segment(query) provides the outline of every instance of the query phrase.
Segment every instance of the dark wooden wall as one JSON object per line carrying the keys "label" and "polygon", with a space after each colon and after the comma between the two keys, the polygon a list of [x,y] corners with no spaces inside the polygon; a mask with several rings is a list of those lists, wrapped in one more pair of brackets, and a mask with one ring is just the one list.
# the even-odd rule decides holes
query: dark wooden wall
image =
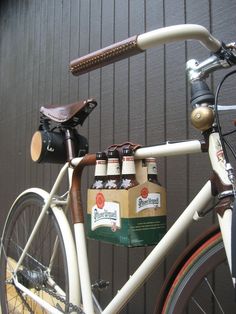
{"label": "dark wooden wall", "polygon": [[[69,61],[77,57],[133,35],[161,27],[183,23],[194,23],[206,26],[217,38],[232,42],[236,37],[236,2],[232,0],[175,0],[116,0],[43,0],[39,1],[21,0],[2,0],[0,6],[0,138],[1,142],[0,169],[1,227],[6,216],[9,206],[18,193],[31,186],[39,186],[49,190],[59,168],[59,166],[38,165],[31,163],[29,151],[31,137],[39,122],[39,109],[42,104],[65,104],[93,96],[97,99],[99,105],[83,126],[81,133],[88,136],[91,152],[96,152],[115,142],[132,141],[148,146],[168,140],[176,140],[199,137],[187,120],[191,109],[188,103],[189,92],[186,86],[185,69],[185,60],[192,58],[202,59],[209,55],[207,51],[197,43],[175,43],[152,49],[144,53],[108,66],[77,78],[70,74],[68,68]],[[168,190],[168,225],[172,224],[181,211],[209,176],[209,167],[206,156],[182,156],[159,160],[160,181]],[[98,296],[103,307],[107,303],[150,250],[150,248],[129,249],[88,241],[88,250],[91,261],[92,281],[101,278],[111,281],[111,286]],[[212,224],[214,217],[208,217],[204,222],[192,227],[183,237],[166,261],[124,310],[123,313],[151,313],[155,297],[167,270],[171,265],[180,251],[206,224]],[[226,84],[225,102],[233,102],[233,84]],[[209,82],[213,88],[218,82],[221,74],[217,73]],[[86,172],[85,179],[87,185],[91,182],[93,174],[91,170]]]}

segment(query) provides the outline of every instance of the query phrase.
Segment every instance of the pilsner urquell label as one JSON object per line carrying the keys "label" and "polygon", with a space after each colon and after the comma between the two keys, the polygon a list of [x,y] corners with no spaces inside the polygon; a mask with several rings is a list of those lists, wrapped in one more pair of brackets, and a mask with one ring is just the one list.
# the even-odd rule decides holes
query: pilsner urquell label
{"label": "pilsner urquell label", "polygon": [[96,199],[96,204],[92,207],[91,218],[91,229],[94,230],[97,228],[102,227],[109,227],[113,230],[115,231],[116,229],[121,227],[120,210],[120,208],[119,203],[115,202],[106,202],[104,197],[102,193],[98,193]]}
{"label": "pilsner urquell label", "polygon": [[148,189],[147,188],[143,188],[141,191],[141,195],[136,199],[136,211],[137,213],[142,211],[146,209],[153,208],[157,209],[161,207],[161,197],[160,193],[149,193]]}

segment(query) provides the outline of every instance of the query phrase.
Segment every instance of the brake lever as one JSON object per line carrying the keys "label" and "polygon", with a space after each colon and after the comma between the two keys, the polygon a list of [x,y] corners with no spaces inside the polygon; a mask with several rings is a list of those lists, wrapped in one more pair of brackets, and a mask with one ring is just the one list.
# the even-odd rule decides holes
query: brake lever
{"label": "brake lever", "polygon": [[217,110],[220,111],[235,110],[236,110],[236,105],[217,105]]}
{"label": "brake lever", "polygon": [[222,47],[219,51],[214,54],[220,58],[220,59],[225,61],[231,66],[236,64],[236,43],[234,42],[232,42],[227,44],[223,43],[222,42]]}

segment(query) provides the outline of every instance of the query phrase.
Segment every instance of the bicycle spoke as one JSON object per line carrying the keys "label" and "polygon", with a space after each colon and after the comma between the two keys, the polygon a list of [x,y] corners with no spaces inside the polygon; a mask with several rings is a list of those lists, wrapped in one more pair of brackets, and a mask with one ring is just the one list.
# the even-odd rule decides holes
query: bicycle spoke
{"label": "bicycle spoke", "polygon": [[207,314],[200,305],[194,297],[192,297],[192,300],[197,307],[199,308],[202,313]]}
{"label": "bicycle spoke", "polygon": [[53,268],[54,261],[57,251],[58,246],[59,244],[58,237],[56,237],[53,248],[52,252],[53,252],[49,262],[49,266],[48,268],[51,273],[52,266]]}
{"label": "bicycle spoke", "polygon": [[206,284],[207,284],[208,287],[211,292],[211,293],[214,298],[214,299],[218,305],[219,308],[222,313],[224,313],[224,310],[223,310],[219,300],[218,299],[214,291],[213,290],[213,289],[210,284],[209,279],[208,281],[207,277],[204,278]]}
{"label": "bicycle spoke", "polygon": [[[220,303],[210,283],[207,277],[204,277],[204,280],[207,286],[211,293],[211,294],[214,298],[214,299],[216,302],[221,312],[224,313],[224,312]],[[193,296],[192,299],[192,300],[194,303],[199,309],[202,313],[207,314],[198,302]]]}

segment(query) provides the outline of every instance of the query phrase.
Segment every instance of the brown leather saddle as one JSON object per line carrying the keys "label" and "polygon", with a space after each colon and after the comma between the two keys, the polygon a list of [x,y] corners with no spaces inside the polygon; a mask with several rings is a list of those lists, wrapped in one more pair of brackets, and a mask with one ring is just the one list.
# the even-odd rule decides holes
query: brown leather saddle
{"label": "brown leather saddle", "polygon": [[97,102],[93,99],[86,99],[88,100],[83,100],[78,102],[66,105],[58,105],[42,106],[40,109],[40,113],[44,116],[58,123],[60,123],[69,126],[75,126],[79,124],[82,125],[85,120],[92,111],[97,105]]}

